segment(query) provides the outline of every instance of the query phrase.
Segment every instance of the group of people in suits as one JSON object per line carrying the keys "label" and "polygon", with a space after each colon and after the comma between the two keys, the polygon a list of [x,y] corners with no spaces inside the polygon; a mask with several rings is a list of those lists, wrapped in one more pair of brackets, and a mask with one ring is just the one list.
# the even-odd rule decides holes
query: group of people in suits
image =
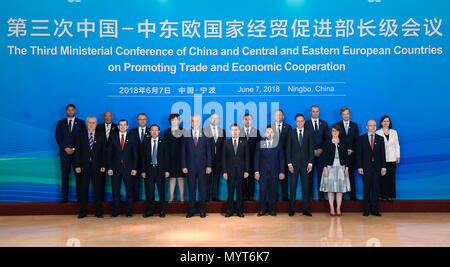
{"label": "group of people in suits", "polygon": [[[341,216],[341,206],[344,193],[349,193],[351,200],[356,201],[355,178],[356,166],[363,179],[363,190],[364,216],[373,215],[380,216],[378,209],[378,200],[391,201],[395,196],[395,178],[396,166],[400,161],[400,148],[397,135],[388,116],[382,116],[379,131],[373,119],[366,122],[367,133],[360,136],[358,125],[350,119],[350,109],[344,106],[340,111],[342,120],[329,127],[326,121],[320,119],[320,110],[318,106],[311,106],[311,119],[307,120],[301,112],[295,116],[295,128],[284,122],[284,112],[280,109],[274,110],[274,122],[264,129],[264,140],[258,129],[252,127],[253,118],[251,114],[243,115],[243,128],[236,124],[230,125],[231,138],[227,139],[225,130],[219,126],[219,115],[211,114],[208,127],[201,128],[201,118],[198,114],[191,117],[189,131],[180,127],[180,115],[175,113],[169,115],[170,128],[166,130],[160,139],[160,126],[155,124],[147,128],[147,115],[141,112],[137,117],[138,127],[128,130],[128,121],[123,119],[114,125],[112,113],[108,111],[103,114],[104,123],[97,124],[97,118],[90,116],[84,121],[75,117],[76,110],[74,104],[66,105],[67,118],[58,121],[55,135],[60,148],[62,197],[61,204],[68,201],[69,175],[72,164],[75,172],[77,197],[80,207],[79,219],[87,216],[89,186],[91,181],[94,189],[94,212],[97,217],[103,217],[102,206],[104,199],[106,174],[111,177],[113,217],[120,216],[121,184],[125,185],[126,198],[125,213],[127,217],[132,217],[133,203],[140,199],[142,179],[145,190],[145,198],[148,203],[144,217],[154,216],[155,186],[159,193],[159,217],[166,217],[165,180],[170,179],[170,203],[174,201],[174,190],[178,181],[181,202],[184,202],[184,179],[188,182],[189,207],[186,217],[190,218],[198,211],[202,218],[206,217],[206,201],[219,201],[219,184],[222,177],[227,181],[226,218],[235,215],[244,218],[244,200],[254,200],[256,180],[259,184],[259,217],[268,214],[276,217],[276,207],[278,184],[281,188],[281,199],[289,202],[289,216],[293,216],[297,210],[297,188],[300,180],[302,200],[302,215],[311,216],[308,203],[312,200],[315,175],[320,201],[327,192],[331,216]],[[197,191],[199,204],[196,210]],[[336,193],[336,209],[333,201]]]}

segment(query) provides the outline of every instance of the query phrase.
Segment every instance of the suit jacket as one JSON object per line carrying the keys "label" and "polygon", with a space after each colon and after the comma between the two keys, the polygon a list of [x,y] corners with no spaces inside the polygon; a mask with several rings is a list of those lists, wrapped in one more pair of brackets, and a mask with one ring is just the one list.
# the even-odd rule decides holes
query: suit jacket
{"label": "suit jacket", "polygon": [[144,140],[141,144],[139,133],[139,127],[135,127],[137,128],[134,128],[129,131],[131,137],[132,136],[135,140],[136,145],[137,143],[138,151],[138,158],[139,156],[138,165],[138,172],[142,172],[143,165],[142,164],[142,159],[144,151],[144,145],[145,139],[151,138],[150,129],[151,128],[147,127],[146,128],[144,132]]}
{"label": "suit jacket", "polygon": [[[255,172],[260,172],[261,176],[274,177],[278,177],[279,173],[284,173],[285,165],[284,153],[281,143],[274,147],[268,148],[266,140],[259,142],[256,146],[254,164]],[[276,145],[273,141],[272,146]]]}
{"label": "suit jacket", "polygon": [[215,162],[219,167],[221,164],[222,150],[223,144],[226,138],[226,133],[224,129],[220,127],[216,126],[218,134],[217,141],[215,141],[212,132],[211,126],[208,126],[203,129],[205,136],[209,139],[210,145],[212,162]]}
{"label": "suit jacket", "polygon": [[395,162],[397,158],[400,158],[400,148],[398,136],[397,131],[392,129],[389,130],[389,139],[388,141],[382,129],[380,129],[376,131],[377,134],[383,137],[385,143],[386,157],[386,161],[389,162]]}
{"label": "suit jacket", "polygon": [[204,169],[208,167],[212,167],[212,161],[210,143],[207,137],[204,135],[202,130],[200,130],[200,134],[198,140],[197,146],[194,145],[192,130],[190,131],[186,131],[181,141],[181,168],[188,168],[189,173],[193,169],[197,168]]}
{"label": "suit jacket", "polygon": [[281,135],[278,134],[278,129],[276,129],[276,123],[272,123],[271,126],[274,132],[274,136],[273,138],[276,143],[280,142],[282,145],[283,149],[286,154],[287,151],[286,146],[287,146],[289,134],[292,129],[291,125],[287,124],[288,123],[283,122],[281,133]]}
{"label": "suit jacket", "polygon": [[250,161],[249,170],[252,174],[254,171],[254,165],[255,151],[257,143],[261,141],[261,137],[260,132],[258,129],[251,127],[250,130],[248,140],[246,137],[245,129],[243,126],[240,130],[239,137],[246,140],[248,145],[249,153],[249,159]]}
{"label": "suit jacket", "polygon": [[323,147],[322,146],[325,142],[329,136],[329,130],[327,122],[319,119],[319,131],[314,131],[314,127],[311,119],[305,122],[305,124],[304,128],[310,131],[313,135],[314,145],[314,149],[318,149]]}
{"label": "suit jacket", "polygon": [[356,149],[356,146],[358,142],[359,138],[359,131],[358,124],[357,124],[352,121],[350,121],[348,130],[348,134],[346,134],[344,125],[343,121],[341,121],[336,123],[341,129],[341,136],[346,143],[348,148],[348,149],[352,149],[355,153]]}
{"label": "suit jacket", "polygon": [[[331,138],[328,138],[322,147],[323,149],[323,162],[324,166],[332,166],[334,162],[336,150],[336,145],[333,143]],[[340,138],[340,141],[337,147],[339,156],[340,164],[340,165],[348,167],[349,165],[348,148],[346,143],[343,138]]]}
{"label": "suit jacket", "polygon": [[81,132],[86,131],[86,126],[84,121],[75,117],[72,127],[72,130],[70,134],[69,133],[68,121],[67,118],[58,121],[56,128],[55,135],[56,140],[59,146],[59,154],[63,153],[65,148],[69,147],[70,148],[74,148],[75,144],[76,136]]}
{"label": "suit jacket", "polygon": [[92,163],[93,169],[100,172],[100,168],[106,168],[106,137],[104,133],[95,131],[94,142],[92,150],[90,149],[89,138],[88,132],[80,132],[77,136],[75,145],[74,164],[75,168],[81,167],[82,171],[86,171],[89,167],[89,164]]}
{"label": "suit jacket", "polygon": [[286,160],[287,164],[293,164],[294,168],[306,168],[308,164],[314,162],[314,144],[313,137],[312,133],[308,130],[304,128],[303,130],[302,145],[300,146],[297,133],[297,128],[291,130],[288,140],[286,156]]}
{"label": "suit jacket", "polygon": [[[102,132],[105,136],[106,137],[106,129],[104,121],[103,123],[97,125],[96,130],[96,132]],[[119,131],[118,126],[118,125],[112,122],[111,125],[110,134],[110,138],[112,134]],[[106,146],[107,145],[109,141],[109,138],[106,142]]]}
{"label": "suit jacket", "polygon": [[[156,156],[157,160],[157,165],[159,168],[159,176],[164,176],[164,172],[169,172],[170,168],[170,161],[168,149],[165,140],[159,138],[158,141]],[[152,166],[152,137],[148,138],[145,138],[143,145],[143,154],[141,160],[142,172],[146,172],[147,178],[150,173]]]}
{"label": "suit jacket", "polygon": [[[386,168],[386,159],[384,139],[380,136],[374,133],[374,149],[372,150],[369,140],[368,133],[360,136],[359,141],[357,148],[357,167],[362,168],[365,172],[370,171],[381,171],[382,168]],[[372,158],[375,160],[372,162]]]}
{"label": "suit jacket", "polygon": [[132,170],[138,170],[138,147],[133,136],[128,132],[125,139],[124,150],[122,151],[121,147],[121,143],[119,137],[121,132],[116,132],[110,136],[107,153],[107,170],[112,169],[116,175],[122,168],[122,160],[125,172],[125,176],[130,174]]}
{"label": "suit jacket", "polygon": [[[224,142],[222,153],[222,169],[223,173],[228,173],[228,175],[238,175],[239,177],[243,177],[245,172],[250,172],[249,167],[250,163],[248,142],[244,139],[238,137],[238,143],[237,152],[235,155],[232,137]],[[237,173],[233,172],[237,169]]]}

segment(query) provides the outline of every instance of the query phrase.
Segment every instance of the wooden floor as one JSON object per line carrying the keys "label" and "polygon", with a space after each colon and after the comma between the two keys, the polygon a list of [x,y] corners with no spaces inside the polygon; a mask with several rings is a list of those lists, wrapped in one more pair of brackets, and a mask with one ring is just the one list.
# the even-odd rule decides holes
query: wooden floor
{"label": "wooden floor", "polygon": [[305,217],[298,214],[291,218],[285,213],[280,213],[275,217],[268,216],[258,217],[253,213],[246,214],[244,218],[235,217],[224,218],[223,214],[211,213],[205,219],[198,216],[187,219],[184,214],[168,214],[165,218],[153,217],[144,219],[140,213],[130,218],[123,217],[111,218],[106,216],[102,220],[91,216],[80,220],[74,215],[29,216],[0,216],[0,246],[107,246],[234,246],[276,247],[281,246],[347,246],[450,246],[450,213],[383,213],[382,217],[363,217],[361,213],[344,213],[342,217],[331,217],[326,213],[313,213],[313,217]]}

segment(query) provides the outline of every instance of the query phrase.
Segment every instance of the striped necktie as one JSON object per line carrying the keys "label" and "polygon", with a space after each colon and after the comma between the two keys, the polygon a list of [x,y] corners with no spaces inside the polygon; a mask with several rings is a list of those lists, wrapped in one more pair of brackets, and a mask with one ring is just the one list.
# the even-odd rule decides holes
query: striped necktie
{"label": "striped necktie", "polygon": [[93,148],[94,141],[93,134],[94,133],[91,133],[93,132],[89,133],[89,140],[90,150],[94,149]]}

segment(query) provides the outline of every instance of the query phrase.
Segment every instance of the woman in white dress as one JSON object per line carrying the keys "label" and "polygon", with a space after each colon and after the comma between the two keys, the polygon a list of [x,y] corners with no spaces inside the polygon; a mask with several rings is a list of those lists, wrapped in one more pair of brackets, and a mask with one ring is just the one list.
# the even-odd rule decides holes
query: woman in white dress
{"label": "woman in white dress", "polygon": [[384,138],[385,147],[386,155],[386,164],[387,166],[386,175],[381,177],[380,192],[380,198],[384,201],[392,201],[393,198],[396,198],[396,188],[395,184],[396,172],[396,167],[400,162],[400,149],[399,140],[398,136],[397,131],[392,129],[392,124],[391,120],[389,116],[386,115],[381,118],[380,123],[380,129],[375,133]]}

